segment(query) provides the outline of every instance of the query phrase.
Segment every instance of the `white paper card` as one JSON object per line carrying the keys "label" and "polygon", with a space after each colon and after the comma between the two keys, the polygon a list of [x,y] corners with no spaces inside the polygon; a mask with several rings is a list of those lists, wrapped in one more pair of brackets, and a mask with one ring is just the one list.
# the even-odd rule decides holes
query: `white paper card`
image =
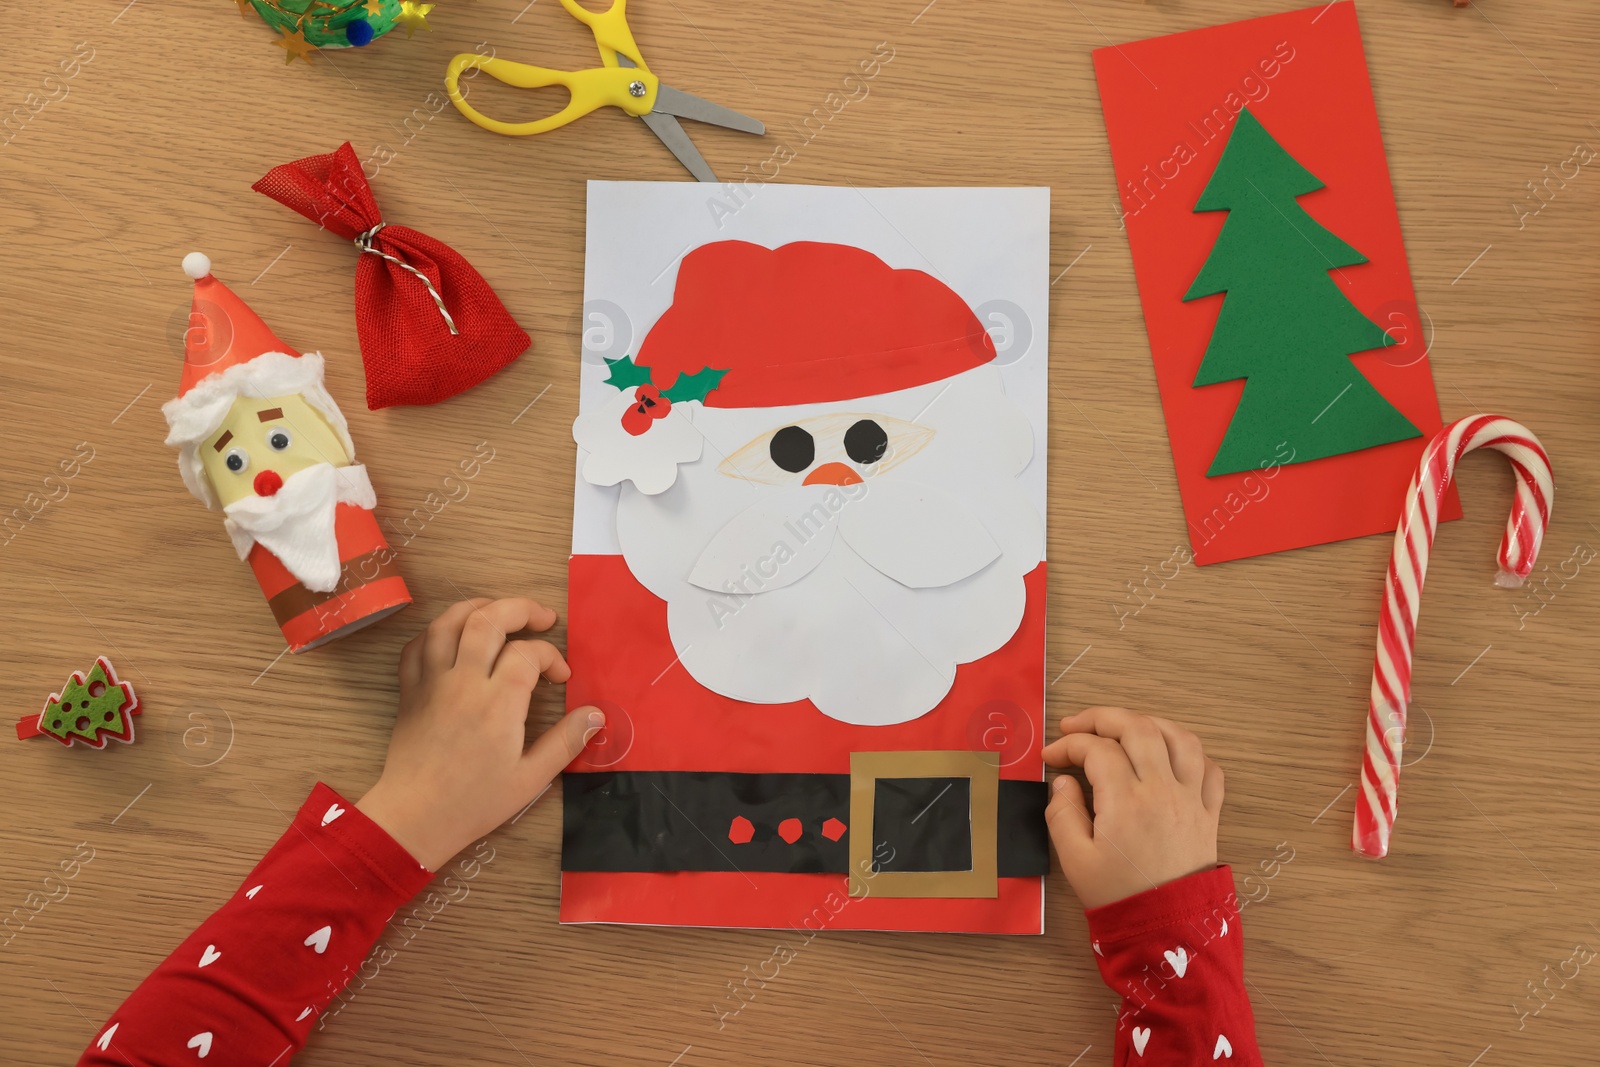
{"label": "white paper card", "polygon": [[[667,603],[672,642],[689,674],[712,691],[750,703],[781,703],[809,697],[829,717],[866,726],[907,721],[932,709],[950,688],[956,667],[991,653],[1013,635],[1026,606],[1023,579],[1043,559],[1048,375],[1048,189],[870,189],[767,185],[744,191],[689,183],[590,182],[573,553],[622,555],[639,582]],[[725,392],[657,408],[659,382],[619,389],[610,362],[633,357],[673,302],[681,263],[729,240],[781,251],[793,242],[820,242],[877,257],[891,294],[899,280],[955,294],[994,343],[996,356],[933,381],[919,379],[885,390],[818,403],[732,402],[740,371],[724,379]],[[917,345],[896,355],[891,332],[877,351],[853,353],[831,370],[845,383],[862,360],[915,365]],[[847,293],[813,312],[819,316],[871,315]],[[727,361],[709,344],[703,366],[724,370]],[[785,452],[781,434],[805,443]]]}

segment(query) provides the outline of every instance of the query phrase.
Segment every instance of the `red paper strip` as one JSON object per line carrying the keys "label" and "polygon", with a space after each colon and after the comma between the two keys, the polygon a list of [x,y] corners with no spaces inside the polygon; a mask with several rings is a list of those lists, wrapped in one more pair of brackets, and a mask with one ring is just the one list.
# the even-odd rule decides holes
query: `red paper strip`
{"label": "red paper strip", "polygon": [[[1118,186],[1191,543],[1198,564],[1214,563],[1392,530],[1422,449],[1441,421],[1353,3],[1344,2],[1101,49],[1093,54]],[[1263,458],[1256,471],[1206,477],[1246,384],[1242,379],[1194,388],[1195,378],[1226,295],[1182,300],[1218,238],[1228,213],[1193,211],[1241,111],[1247,107],[1294,158],[1326,186],[1297,200],[1320,224],[1367,256],[1369,262],[1333,272],[1334,280],[1360,311],[1399,340],[1394,346],[1351,356],[1356,368],[1425,436],[1308,462],[1294,463],[1291,442]],[[1441,519],[1461,516],[1454,490],[1442,504]]]}
{"label": "red paper strip", "polygon": [[793,929],[800,937],[826,929],[1040,934],[1044,880],[1037,877],[999,879],[997,899],[923,898],[848,897],[844,875],[714,872],[630,873],[562,872],[561,921],[567,923],[619,923],[659,925]]}

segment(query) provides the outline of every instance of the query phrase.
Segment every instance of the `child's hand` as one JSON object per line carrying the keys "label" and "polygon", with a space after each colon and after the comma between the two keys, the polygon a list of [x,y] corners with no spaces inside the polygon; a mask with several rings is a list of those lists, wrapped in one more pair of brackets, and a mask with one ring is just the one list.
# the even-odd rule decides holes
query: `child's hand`
{"label": "child's hand", "polygon": [[525,749],[525,728],[531,694],[540,677],[564,684],[571,671],[556,648],[544,640],[507,640],[507,635],[523,630],[547,631],[557,614],[527,598],[477,599],[454,604],[404,647],[399,665],[401,700],[381,780],[356,805],[430,870],[437,870],[461,849],[510,818],[540,794],[604,724],[604,714],[592,707],[574,710]]}
{"label": "child's hand", "polygon": [[1046,815],[1051,837],[1066,876],[1087,909],[1107,904],[1217,864],[1217,825],[1225,788],[1221,769],[1204,755],[1199,739],[1166,719],[1145,716],[1120,708],[1095,707],[1061,721],[1063,736],[1043,750],[1044,761],[1053,767],[1082,766],[1094,791],[1095,818],[1089,819],[1082,788],[1070,774],[1057,777]]}

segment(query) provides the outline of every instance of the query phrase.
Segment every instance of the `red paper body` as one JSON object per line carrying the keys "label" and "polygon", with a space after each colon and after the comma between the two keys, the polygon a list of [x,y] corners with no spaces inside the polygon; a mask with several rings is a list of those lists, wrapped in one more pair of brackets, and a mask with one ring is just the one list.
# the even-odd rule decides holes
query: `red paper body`
{"label": "red paper body", "polygon": [[[620,555],[574,555],[569,562],[568,708],[597,703],[607,712],[608,726],[570,770],[702,770],[849,774],[851,751],[998,750],[1002,778],[1041,781],[1046,563],[1026,576],[1026,607],[1022,623],[1007,645],[982,660],[959,666],[952,689],[935,709],[916,719],[894,726],[857,727],[824,716],[808,701],[761,706],[722,697],[701,686],[683,668],[668,636],[666,604],[638,584]],[[997,899],[913,899],[857,898],[838,908],[846,893],[846,875],[723,872],[625,873],[563,872],[561,921],[798,928],[822,906],[827,928],[1037,933],[1042,929],[1042,877],[1000,878]],[[701,828],[711,836],[726,835],[727,826]],[[837,914],[825,905],[832,896]]]}
{"label": "red paper body", "polygon": [[[1425,443],[1442,425],[1391,184],[1354,5],[1343,2],[1096,50],[1093,56],[1125,221],[1191,544],[1198,564],[1212,563],[1394,530]],[[1206,477],[1244,387],[1244,380],[1192,387],[1225,296],[1182,301],[1213,246],[1228,214],[1193,210],[1245,105],[1287,151],[1326,185],[1298,200],[1314,219],[1363,253],[1370,262],[1336,271],[1333,278],[1358,309],[1400,341],[1394,347],[1353,355],[1355,365],[1381,393],[1422,431],[1421,437],[1305,463],[1269,466],[1258,472]],[[1453,487],[1440,509],[1443,520],[1461,517]]]}
{"label": "red paper body", "polygon": [[[278,622],[291,651],[299,652],[364,619],[386,615],[411,602],[407,587],[393,565],[393,556],[371,510],[340,502],[335,509],[335,532],[342,565],[366,558],[366,563],[342,574],[338,594]],[[268,602],[299,583],[272,553],[258,543],[252,547],[248,559]]]}

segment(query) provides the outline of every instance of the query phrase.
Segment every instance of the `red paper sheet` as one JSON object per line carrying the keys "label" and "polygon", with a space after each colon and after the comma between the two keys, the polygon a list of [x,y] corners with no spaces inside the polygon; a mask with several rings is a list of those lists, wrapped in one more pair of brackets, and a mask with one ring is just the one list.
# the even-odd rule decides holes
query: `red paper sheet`
{"label": "red paper sheet", "polygon": [[[1441,419],[1388,171],[1354,4],[1343,2],[1096,50],[1093,57],[1123,210],[1189,533],[1197,563],[1207,564],[1388,531],[1396,527],[1410,478]],[[1425,436],[1302,464],[1265,457],[1261,471],[1208,478],[1206,473],[1245,386],[1244,380],[1192,387],[1225,297],[1220,295],[1185,303],[1182,298],[1214,245],[1228,214],[1193,211],[1240,113],[1247,106],[1286,150],[1326,185],[1298,200],[1314,219],[1368,256],[1369,263],[1341,269],[1334,277],[1357,308],[1399,340],[1397,345],[1352,356],[1356,366]],[[1440,509],[1443,520],[1461,517],[1453,487]]]}
{"label": "red paper sheet", "polygon": [[[957,668],[955,683],[940,705],[921,717],[893,726],[855,726],[823,716],[809,701],[755,706],[715,694],[697,683],[682,666],[668,636],[666,605],[637,582],[620,555],[574,555],[569,562],[568,708],[594,703],[606,711],[609,722],[571,771],[684,770],[849,774],[851,751],[989,750],[999,752],[1001,778],[1040,781],[1042,739],[1046,565],[1042,563],[1026,577],[1026,613],[1013,638],[993,654]],[[1042,933],[1042,878],[1002,878],[995,899],[847,899],[845,875],[711,872],[643,873],[563,872],[561,921],[803,929],[816,909],[823,908],[828,928],[1009,933]],[[725,834],[728,827],[705,827],[707,834]]]}

